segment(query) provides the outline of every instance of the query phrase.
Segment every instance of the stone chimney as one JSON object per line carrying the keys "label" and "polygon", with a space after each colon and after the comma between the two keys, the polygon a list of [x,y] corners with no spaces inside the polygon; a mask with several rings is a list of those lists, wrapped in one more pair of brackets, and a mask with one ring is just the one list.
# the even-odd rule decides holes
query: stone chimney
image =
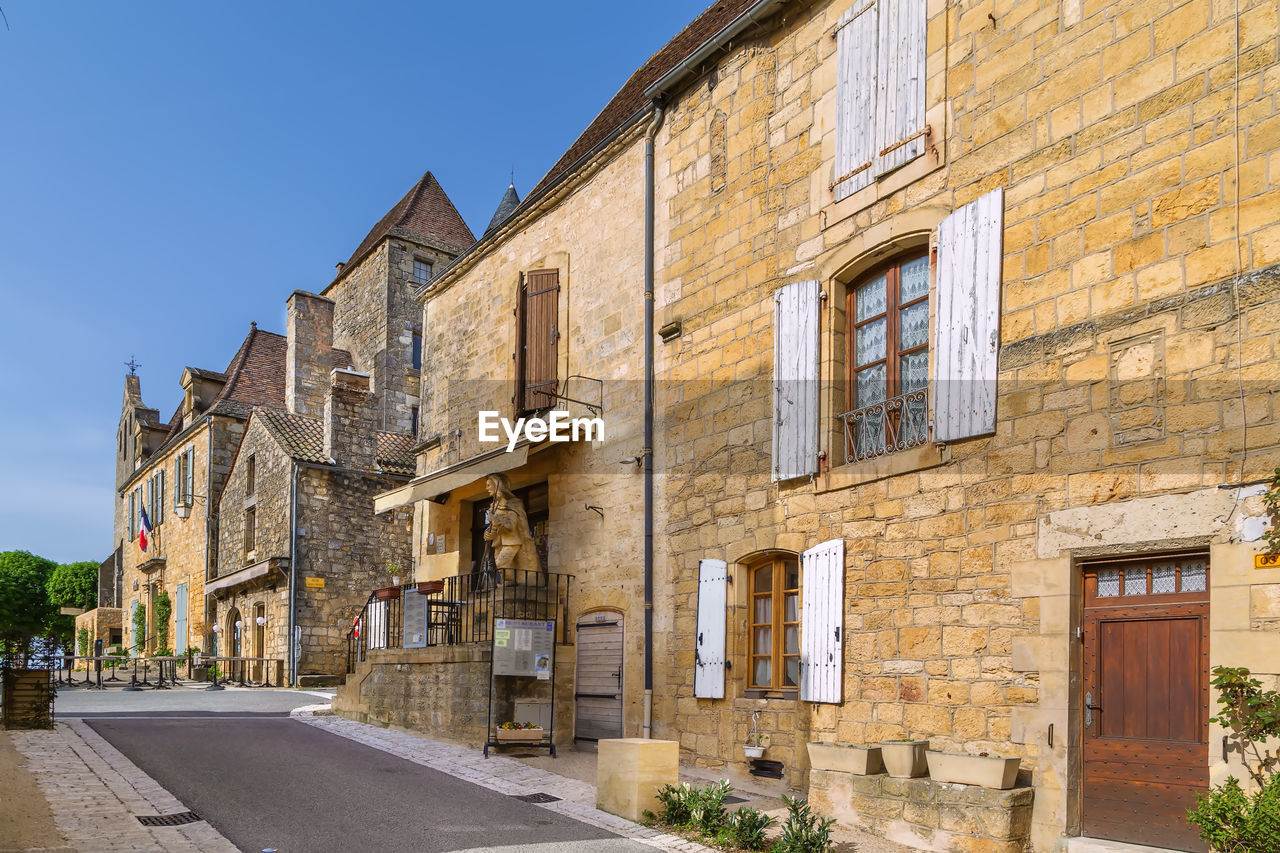
{"label": "stone chimney", "polygon": [[331,365],[334,301],[321,296],[298,290],[291,294],[287,301],[286,403],[289,412],[319,418],[324,414],[329,383],[327,375]]}
{"label": "stone chimney", "polygon": [[333,369],[330,374],[330,389],[324,400],[323,422],[324,438],[324,454],[341,467],[362,470],[376,470],[377,434],[376,408],[370,389],[370,375],[343,369]]}

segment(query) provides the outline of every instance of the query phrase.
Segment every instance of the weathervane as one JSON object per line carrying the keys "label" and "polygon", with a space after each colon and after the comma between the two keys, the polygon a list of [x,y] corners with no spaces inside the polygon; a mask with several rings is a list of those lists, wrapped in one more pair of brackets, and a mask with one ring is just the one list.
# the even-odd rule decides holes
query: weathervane
{"label": "weathervane", "polygon": [[128,367],[131,375],[136,375],[136,369],[142,366],[141,364],[136,362],[136,358],[131,353],[131,358],[129,362],[124,363],[124,366]]}

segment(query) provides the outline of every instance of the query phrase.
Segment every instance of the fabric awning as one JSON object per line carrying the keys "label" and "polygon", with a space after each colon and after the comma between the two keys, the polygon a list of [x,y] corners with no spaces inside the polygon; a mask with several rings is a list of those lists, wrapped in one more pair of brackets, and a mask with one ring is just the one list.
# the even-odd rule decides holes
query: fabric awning
{"label": "fabric awning", "polygon": [[509,452],[503,448],[480,455],[421,477],[400,488],[378,495],[375,499],[374,513],[378,514],[444,494],[490,474],[508,471],[522,466],[526,463],[530,448],[529,444],[522,443]]}
{"label": "fabric awning", "polygon": [[285,567],[288,563],[288,558],[277,557],[261,561],[205,583],[203,592],[210,594],[222,590],[234,588],[266,576],[275,568],[279,568],[283,572]]}

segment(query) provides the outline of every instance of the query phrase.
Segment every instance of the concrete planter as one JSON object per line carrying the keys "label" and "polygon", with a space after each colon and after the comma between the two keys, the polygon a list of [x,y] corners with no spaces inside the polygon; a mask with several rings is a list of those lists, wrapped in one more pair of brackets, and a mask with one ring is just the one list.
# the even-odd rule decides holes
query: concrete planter
{"label": "concrete planter", "polygon": [[858,746],[832,743],[809,742],[807,746],[811,766],[816,769],[841,771],[859,775],[870,775],[884,772],[884,766],[881,747]]}
{"label": "concrete planter", "polygon": [[885,742],[880,745],[884,764],[889,775],[898,778],[907,778],[923,776],[927,772],[928,766],[925,754],[929,746],[929,741],[925,740]]}
{"label": "concrete planter", "polygon": [[1000,789],[1011,789],[1016,781],[1021,759],[1017,757],[1010,758],[951,753],[929,750],[926,757],[930,775],[935,781],[965,784]]}

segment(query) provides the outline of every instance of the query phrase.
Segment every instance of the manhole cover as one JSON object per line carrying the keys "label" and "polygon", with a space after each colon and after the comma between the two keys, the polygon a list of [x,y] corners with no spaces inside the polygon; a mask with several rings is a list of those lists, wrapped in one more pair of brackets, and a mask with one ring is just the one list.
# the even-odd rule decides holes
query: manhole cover
{"label": "manhole cover", "polygon": [[537,793],[522,795],[514,795],[514,798],[529,803],[542,804],[560,801],[562,799],[545,793],[539,792]]}
{"label": "manhole cover", "polygon": [[166,815],[148,816],[138,816],[139,822],[145,826],[178,826],[193,823],[203,819],[191,811],[184,812]]}

